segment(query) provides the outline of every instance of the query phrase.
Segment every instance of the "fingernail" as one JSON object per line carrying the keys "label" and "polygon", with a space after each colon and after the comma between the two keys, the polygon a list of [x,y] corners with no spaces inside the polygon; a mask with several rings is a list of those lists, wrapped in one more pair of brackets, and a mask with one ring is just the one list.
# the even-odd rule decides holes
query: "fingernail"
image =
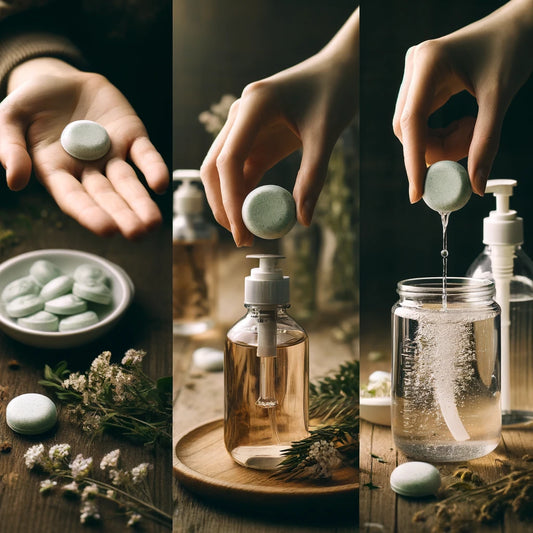
{"label": "fingernail", "polygon": [[409,199],[411,204],[413,204],[417,202],[418,200],[418,196],[415,187],[410,185],[409,188]]}
{"label": "fingernail", "polygon": [[301,223],[306,226],[310,225],[312,220],[315,204],[311,199],[306,199],[303,203],[301,209]]}
{"label": "fingernail", "polygon": [[475,173],[473,181],[473,191],[480,196],[484,196],[486,186],[487,178],[487,173],[480,169]]}

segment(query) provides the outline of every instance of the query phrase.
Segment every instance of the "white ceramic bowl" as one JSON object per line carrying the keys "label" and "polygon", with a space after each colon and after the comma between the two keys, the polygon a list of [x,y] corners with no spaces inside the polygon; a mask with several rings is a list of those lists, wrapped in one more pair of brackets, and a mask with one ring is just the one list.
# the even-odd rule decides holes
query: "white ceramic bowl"
{"label": "white ceramic bowl", "polygon": [[360,397],[360,417],[365,420],[374,424],[389,426],[391,425],[391,397],[376,397],[368,398]]}
{"label": "white ceramic bowl", "polygon": [[9,336],[22,343],[41,348],[67,348],[81,345],[90,342],[110,330],[117,322],[126,310],[133,298],[134,292],[134,285],[127,273],[120,267],[109,261],[96,255],[81,251],[66,249],[43,249],[22,254],[5,261],[0,266],[0,295],[7,283],[28,275],[31,266],[35,261],[44,259],[52,262],[65,273],[72,275],[77,266],[84,264],[92,264],[104,270],[109,275],[112,294],[112,304],[98,310],[99,322],[91,326],[68,332],[44,332],[31,330],[17,324],[15,320],[6,315],[4,304],[0,303],[0,329]]}

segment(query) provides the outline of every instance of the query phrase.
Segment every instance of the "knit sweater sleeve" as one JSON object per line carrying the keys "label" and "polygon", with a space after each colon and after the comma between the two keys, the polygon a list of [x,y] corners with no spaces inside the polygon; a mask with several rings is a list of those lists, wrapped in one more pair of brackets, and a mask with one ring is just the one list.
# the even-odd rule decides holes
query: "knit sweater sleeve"
{"label": "knit sweater sleeve", "polygon": [[10,22],[5,20],[0,28],[0,101],[7,95],[7,84],[10,72],[18,65],[28,60],[40,57],[51,57],[63,60],[81,69],[86,68],[86,62],[80,50],[65,36],[59,34],[36,30],[32,28],[28,30],[23,25],[18,24],[13,28],[8,27]]}

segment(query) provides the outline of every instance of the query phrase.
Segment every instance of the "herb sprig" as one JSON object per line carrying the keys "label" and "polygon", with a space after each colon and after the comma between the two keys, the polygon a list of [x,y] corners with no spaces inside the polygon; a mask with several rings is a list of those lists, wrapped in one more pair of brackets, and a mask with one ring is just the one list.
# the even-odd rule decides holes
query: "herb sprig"
{"label": "herb sprig", "polygon": [[172,430],[171,377],[166,377],[154,380],[145,374],[142,369],[142,361],[146,352],[132,349],[125,354],[120,364],[110,363],[111,353],[107,351],[99,355],[92,363],[89,370],[84,373],[68,371],[67,363],[63,361],[53,371],[49,366],[45,367],[44,378],[39,383],[52,390],[60,401],[64,403],[71,418],[81,424],[83,430],[95,435],[105,432],[112,432],[135,442],[151,446],[158,444],[171,446]]}
{"label": "herb sprig", "polygon": [[336,373],[310,385],[310,417],[316,420],[318,427],[310,431],[310,435],[305,439],[292,443],[291,447],[282,452],[285,457],[275,475],[286,479],[304,478],[325,479],[331,478],[335,470],[346,465],[352,466],[356,464],[358,449],[359,419],[359,361],[348,361],[340,366]]}

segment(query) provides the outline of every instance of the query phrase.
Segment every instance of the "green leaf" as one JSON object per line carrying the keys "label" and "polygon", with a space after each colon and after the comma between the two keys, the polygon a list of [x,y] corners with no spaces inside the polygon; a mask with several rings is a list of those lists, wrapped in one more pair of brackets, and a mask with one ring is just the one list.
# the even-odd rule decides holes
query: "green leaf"
{"label": "green leaf", "polygon": [[156,387],[159,392],[164,394],[171,393],[172,391],[172,377],[170,376],[167,376],[157,379],[156,383]]}

